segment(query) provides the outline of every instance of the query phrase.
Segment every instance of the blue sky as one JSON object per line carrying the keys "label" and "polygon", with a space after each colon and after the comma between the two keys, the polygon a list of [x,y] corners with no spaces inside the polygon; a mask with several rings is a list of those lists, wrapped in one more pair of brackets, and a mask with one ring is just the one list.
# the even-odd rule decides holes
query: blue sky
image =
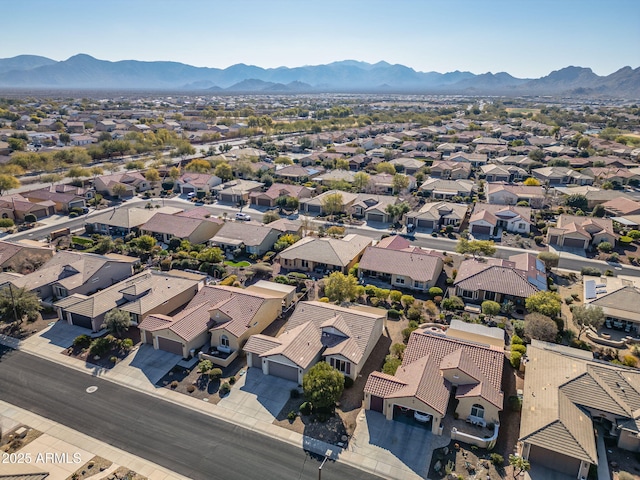
{"label": "blue sky", "polygon": [[0,46],[0,58],[23,54],[37,54],[61,61],[77,53],[85,53],[104,60],[172,60],[194,65],[224,68],[239,62],[266,67],[313,65],[348,59],[375,62],[382,60],[405,65],[420,71],[439,71],[465,70],[477,73],[506,71],[519,78],[539,77],[569,65],[591,67],[598,75],[607,75],[626,65],[640,67],[640,0],[226,0],[55,0],[3,0],[2,11],[14,21],[3,21]]}

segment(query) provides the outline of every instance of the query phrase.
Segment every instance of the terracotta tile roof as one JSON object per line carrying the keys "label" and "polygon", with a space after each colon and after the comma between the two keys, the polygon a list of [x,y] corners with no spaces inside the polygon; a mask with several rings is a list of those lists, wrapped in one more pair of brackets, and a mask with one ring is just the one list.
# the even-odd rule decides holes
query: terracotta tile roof
{"label": "terracotta tile roof", "polygon": [[515,268],[515,263],[496,259],[489,259],[486,263],[476,259],[468,259],[461,263],[454,285],[462,289],[472,291],[481,290],[515,296],[525,298],[535,293],[540,290],[541,285],[536,286],[529,281],[526,273]]}
{"label": "terracotta tile roof", "polygon": [[384,249],[395,250],[402,250],[410,247],[411,245],[409,241],[405,238],[399,235],[391,235],[380,240],[376,245],[376,247]]}
{"label": "terracotta tile roof", "polygon": [[278,346],[283,343],[277,338],[276,338],[261,334],[256,334],[249,337],[247,342],[243,348],[244,351],[248,353],[253,353],[261,355]]}
{"label": "terracotta tile roof", "polygon": [[384,398],[386,398],[393,394],[407,385],[407,384],[396,377],[378,371],[371,373],[365,385],[364,390],[372,395]]}

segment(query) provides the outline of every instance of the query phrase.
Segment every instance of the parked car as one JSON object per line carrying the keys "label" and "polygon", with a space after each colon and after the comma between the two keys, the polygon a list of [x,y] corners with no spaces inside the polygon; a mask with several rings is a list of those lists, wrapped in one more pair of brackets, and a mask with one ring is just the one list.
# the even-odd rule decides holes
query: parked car
{"label": "parked car", "polygon": [[251,219],[251,218],[248,214],[240,212],[237,212],[235,216],[236,220],[241,221],[250,221]]}
{"label": "parked car", "polygon": [[414,419],[419,422],[424,423],[425,423],[431,420],[431,415],[423,412],[418,411],[414,411]]}

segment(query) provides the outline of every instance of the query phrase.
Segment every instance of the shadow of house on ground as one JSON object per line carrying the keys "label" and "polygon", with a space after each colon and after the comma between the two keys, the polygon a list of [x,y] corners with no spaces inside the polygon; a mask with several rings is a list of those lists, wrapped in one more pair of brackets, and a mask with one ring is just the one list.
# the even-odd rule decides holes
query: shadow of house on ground
{"label": "shadow of house on ground", "polygon": [[242,392],[243,394],[253,396],[258,403],[273,417],[277,417],[290,397],[292,390],[298,387],[297,383],[269,375],[264,375],[260,369],[256,368],[248,368],[242,380],[240,380],[241,385],[231,395],[237,395],[238,391]]}
{"label": "shadow of house on ground", "polygon": [[125,359],[128,363],[127,367],[132,367],[140,371],[148,380],[151,384],[155,385],[175,366],[177,362],[181,360],[182,356],[160,350],[154,349],[151,345],[141,344],[137,350],[130,355],[134,356],[130,359]]}

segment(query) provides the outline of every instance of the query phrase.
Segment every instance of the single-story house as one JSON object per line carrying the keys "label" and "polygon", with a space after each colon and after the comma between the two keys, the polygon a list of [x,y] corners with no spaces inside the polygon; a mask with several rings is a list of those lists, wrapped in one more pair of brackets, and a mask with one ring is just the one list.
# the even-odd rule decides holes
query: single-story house
{"label": "single-story house", "polygon": [[528,347],[524,362],[525,378],[519,441],[522,443],[521,456],[529,461],[533,472],[539,466],[579,479],[587,478],[590,467],[607,461],[606,455],[600,458],[596,438],[596,427],[606,436],[616,441],[619,448],[633,452],[640,452],[640,420],[638,414],[638,401],[640,394],[637,369],[596,361],[591,352],[564,346],[533,340]]}
{"label": "single-story house", "polygon": [[475,303],[481,303],[486,300],[490,300],[500,303],[511,301],[518,307],[524,308],[525,299],[539,291],[547,290],[546,266],[532,254],[525,253],[513,256],[508,260],[492,258],[484,259],[471,258],[463,261],[460,266],[454,282],[455,294],[465,301]]}
{"label": "single-story house", "polygon": [[462,179],[467,179],[471,176],[472,167],[470,163],[464,162],[444,160],[434,161],[430,169],[430,173],[431,177],[453,180]]}
{"label": "single-story house", "polygon": [[414,177],[410,175],[398,174],[392,175],[388,173],[380,173],[375,175],[371,175],[369,181],[369,188],[376,193],[392,195],[399,192],[394,192],[394,188],[393,183],[395,175],[402,175],[408,179],[408,183],[407,190],[411,191],[416,188],[416,181]]}
{"label": "single-story house", "polygon": [[71,325],[76,325],[96,331],[101,330],[105,315],[111,310],[117,308],[129,313],[131,317],[131,325],[137,325],[145,319],[149,314],[158,314],[167,315],[189,302],[204,285],[205,276],[179,271],[164,272],[147,270],[88,296],[80,294],[74,294],[64,298],[54,304],[58,314],[58,319],[66,321]]}
{"label": "single-story house", "polygon": [[442,255],[417,247],[412,247],[405,238],[398,236],[392,236],[381,240],[377,245],[366,248],[359,262],[358,277],[374,277],[389,283],[392,287],[405,288],[411,290],[426,291],[435,285],[443,268]]}
{"label": "single-story house", "polygon": [[300,200],[299,211],[302,213],[313,215],[325,215],[324,207],[327,197],[336,194],[340,195],[342,199],[342,208],[340,213],[346,213],[358,197],[358,194],[336,190],[330,190],[312,198]]}
{"label": "single-story house", "polygon": [[161,242],[167,244],[174,237],[188,240],[193,244],[205,243],[217,233],[221,229],[222,223],[214,222],[208,219],[192,218],[173,214],[163,213],[156,213],[152,218],[140,227],[140,231],[144,234],[149,234]]}
{"label": "single-story house", "polygon": [[387,211],[387,207],[390,205],[394,205],[399,201],[398,197],[393,196],[370,194],[358,194],[358,196],[352,204],[348,212],[352,214],[355,217],[364,218],[366,222],[373,222],[386,223],[392,220]]}
{"label": "single-story house", "polygon": [[248,338],[253,334],[260,333],[282,313],[283,300],[288,294],[276,289],[264,294],[265,286],[255,291],[235,287],[206,285],[200,290],[182,312],[173,317],[158,315],[150,315],[139,326],[144,343],[151,343],[156,348],[188,357],[191,349],[198,348],[208,343],[212,354],[205,356],[218,365],[227,366],[236,358]]}
{"label": "single-story house", "polygon": [[531,172],[533,177],[540,181],[543,184],[551,186],[576,184],[574,185],[592,185],[594,182],[594,178],[576,171],[570,168],[553,166],[533,169]]}
{"label": "single-story house", "polygon": [[549,227],[547,234],[547,244],[553,245],[586,249],[592,246],[596,246],[602,242],[608,242],[615,246],[616,236],[613,227],[612,219],[593,217],[576,216],[563,214],[559,216],[556,227]]}
{"label": "single-story house", "polygon": [[185,194],[202,192],[205,194],[209,194],[212,190],[213,187],[221,184],[222,180],[215,175],[204,173],[198,173],[186,172],[177,179],[176,184],[181,194]]}
{"label": "single-story house", "polygon": [[502,205],[484,204],[476,203],[469,221],[469,229],[471,234],[478,235],[487,235],[492,236],[499,235],[501,230],[525,235],[529,234],[531,223],[531,208],[508,205]]}
{"label": "single-story house", "polygon": [[244,248],[248,254],[264,255],[267,251],[271,250],[281,234],[279,230],[272,228],[270,224],[266,225],[250,222],[235,222],[227,221],[210,239],[210,244],[221,247],[224,251],[232,251],[239,248]]}
{"label": "single-story house", "polygon": [[500,183],[487,183],[485,188],[487,193],[487,200],[489,204],[504,205],[515,205],[522,201],[528,202],[529,206],[533,208],[541,208],[545,202],[545,193],[542,186],[538,186],[516,185]]}
{"label": "single-story house", "polygon": [[430,202],[425,204],[417,211],[408,212],[404,218],[405,225],[412,225],[416,228],[421,229],[430,229],[434,230],[451,225],[457,231],[466,217],[469,206],[465,204],[461,204],[442,201],[438,202]]}
{"label": "single-story house", "polygon": [[312,193],[310,189],[304,186],[275,183],[265,191],[255,191],[250,193],[250,203],[253,205],[273,208],[276,206],[279,198],[286,197],[294,198],[300,201],[301,199],[310,198]]}
{"label": "single-story house", "polygon": [[425,166],[425,162],[421,160],[415,158],[405,157],[400,157],[391,160],[390,163],[395,167],[397,171],[402,172],[408,175],[414,175],[420,169]]}
{"label": "single-story house", "polygon": [[481,172],[487,182],[511,182],[521,180],[527,176],[527,171],[524,169],[514,165],[507,165],[487,164],[480,167]]}
{"label": "single-story house", "polygon": [[371,238],[355,234],[350,234],[341,239],[333,238],[305,237],[278,254],[281,267],[288,270],[297,270],[324,274],[331,271],[339,271],[347,274],[349,269],[357,263],[367,247],[373,243]]}
{"label": "single-story house", "polygon": [[419,191],[424,195],[436,199],[450,199],[457,196],[460,197],[470,197],[473,195],[475,188],[474,182],[469,180],[449,180],[434,178],[429,178],[420,186]]}
{"label": "single-story house", "polygon": [[104,211],[87,219],[87,225],[91,225],[94,233],[109,235],[118,235],[123,236],[138,230],[140,226],[144,224],[148,221],[157,213],[165,213],[172,214],[181,211],[173,207],[163,207],[159,209],[151,209],[134,207],[130,208],[115,208]]}
{"label": "single-story house", "polygon": [[56,203],[50,200],[40,201],[31,201],[20,194],[15,193],[0,197],[0,218],[6,218],[24,220],[25,216],[32,213],[38,219],[56,214]]}
{"label": "single-story house", "polygon": [[57,191],[55,186],[53,187],[25,192],[22,192],[21,195],[31,202],[38,203],[48,201],[55,203],[55,211],[61,213],[69,213],[70,210],[74,208],[84,208],[86,205],[84,196],[71,192],[61,192]]}
{"label": "single-story house", "polygon": [[634,277],[601,277],[583,276],[584,301],[585,305],[598,306],[603,309],[605,316],[605,327],[622,330],[635,336],[640,332],[640,314],[637,309],[640,304],[640,281]]}
{"label": "single-story house", "polygon": [[137,172],[127,172],[125,173],[116,173],[108,175],[102,175],[95,178],[94,185],[96,192],[110,196],[114,196],[113,188],[119,184],[123,185],[125,188],[125,193],[119,196],[125,197],[134,195],[137,193],[143,192],[150,189],[151,185],[141,173]]}
{"label": "single-story house", "polygon": [[286,330],[277,338],[261,335],[252,335],[243,349],[247,352],[247,363],[249,367],[260,368],[264,374],[282,377],[301,385],[304,376],[313,365],[320,361],[325,361],[345,375],[355,380],[382,334],[387,311],[375,308],[358,306],[347,308],[315,301],[305,301],[298,304],[286,326]]}
{"label": "single-story house", "polygon": [[249,195],[253,192],[260,191],[264,184],[259,182],[254,181],[237,179],[215,186],[214,190],[217,194],[219,202],[244,205],[248,204],[249,200]]}
{"label": "single-story house", "polygon": [[504,347],[449,336],[426,329],[419,329],[412,332],[403,356],[402,364],[393,375],[375,371],[370,375],[364,388],[366,410],[381,412],[389,421],[405,415],[407,411],[428,414],[432,433],[436,435],[443,435],[442,419],[446,416],[452,395],[458,403],[454,403],[456,416],[472,423],[481,425],[498,424],[500,412],[503,408],[504,395],[501,388],[504,360]]}

